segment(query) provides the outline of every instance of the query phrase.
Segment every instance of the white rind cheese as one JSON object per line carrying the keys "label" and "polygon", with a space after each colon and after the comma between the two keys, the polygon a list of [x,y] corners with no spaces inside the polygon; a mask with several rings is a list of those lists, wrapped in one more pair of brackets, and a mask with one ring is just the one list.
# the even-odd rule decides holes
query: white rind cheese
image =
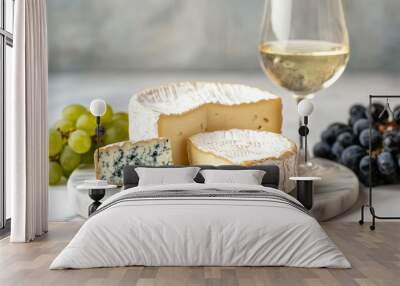
{"label": "white rind cheese", "polygon": [[279,188],[289,193],[294,188],[294,184],[288,177],[295,176],[297,171],[296,166],[297,149],[294,143],[282,135],[275,133],[263,131],[245,130],[233,129],[226,131],[219,131],[197,134],[188,138],[187,147],[190,164],[197,165],[218,165],[231,164],[247,166],[273,164],[277,165],[280,169],[280,181]]}
{"label": "white rind cheese", "polygon": [[128,165],[138,165],[155,166],[172,165],[172,155],[170,141],[165,138],[157,138],[144,141],[133,142],[131,141],[124,141],[108,145],[100,148],[99,157],[99,161],[97,161],[97,150],[94,156],[96,174],[96,178],[100,180],[106,180],[110,184],[114,184],[120,186],[123,184],[123,168]]}
{"label": "white rind cheese", "polygon": [[129,111],[129,134],[131,140],[145,140],[150,138],[165,137],[170,139],[173,152],[173,160],[175,164],[188,164],[186,145],[187,138],[195,134],[206,131],[227,130],[234,128],[270,131],[280,133],[282,124],[282,106],[281,99],[277,96],[256,88],[252,88],[244,85],[200,82],[186,82],[184,83],[172,84],[153,89],[149,89],[134,95],[130,100]]}

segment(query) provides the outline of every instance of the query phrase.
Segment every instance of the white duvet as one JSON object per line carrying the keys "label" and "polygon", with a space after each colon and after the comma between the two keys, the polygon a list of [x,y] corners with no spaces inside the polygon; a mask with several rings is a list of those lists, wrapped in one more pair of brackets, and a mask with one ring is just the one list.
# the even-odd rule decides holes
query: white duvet
{"label": "white duvet", "polygon": [[155,266],[281,266],[349,268],[350,264],[327,235],[315,219],[291,205],[254,198],[170,198],[159,198],[125,201],[106,207],[112,201],[131,192],[174,190],[202,190],[206,188],[215,188],[219,190],[261,190],[274,194],[282,195],[296,202],[292,197],[278,190],[261,186],[217,184],[186,184],[132,188],[119,193],[106,200],[102,205],[104,209],[87,220],[73,239],[51,264],[49,269],[105,267],[136,265]]}

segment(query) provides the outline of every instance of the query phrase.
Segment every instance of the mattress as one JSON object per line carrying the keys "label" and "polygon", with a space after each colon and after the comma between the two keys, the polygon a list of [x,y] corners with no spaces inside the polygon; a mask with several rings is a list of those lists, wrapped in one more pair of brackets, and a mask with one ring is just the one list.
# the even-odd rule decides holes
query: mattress
{"label": "mattress", "polygon": [[109,267],[140,265],[149,266],[278,266],[346,268],[351,267],[349,262],[327,235],[318,223],[296,199],[276,189],[254,185],[222,184],[198,184],[194,183],[158,186],[141,186],[125,190],[107,199],[101,206],[84,224],[72,240],[50,265],[50,269]]}

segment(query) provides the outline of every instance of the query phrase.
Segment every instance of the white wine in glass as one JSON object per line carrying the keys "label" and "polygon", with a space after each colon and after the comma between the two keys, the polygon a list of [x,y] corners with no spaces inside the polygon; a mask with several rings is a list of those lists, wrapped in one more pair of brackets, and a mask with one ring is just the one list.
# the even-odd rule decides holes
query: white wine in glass
{"label": "white wine in glass", "polygon": [[265,43],[260,46],[260,53],[264,69],[269,78],[276,84],[284,88],[293,92],[294,96],[300,98],[310,98],[315,92],[328,87],[338,79],[345,69],[348,59],[349,51],[347,46],[329,42],[306,40],[292,41],[286,42],[273,42]]}
{"label": "white wine in glass", "polygon": [[[341,0],[266,0],[261,31],[259,50],[261,65],[267,76],[276,84],[292,93],[297,102],[305,98],[312,98],[317,92],[330,86],[341,76],[348,62],[349,56],[349,39]],[[302,145],[300,140],[300,153],[308,151],[302,149]]]}

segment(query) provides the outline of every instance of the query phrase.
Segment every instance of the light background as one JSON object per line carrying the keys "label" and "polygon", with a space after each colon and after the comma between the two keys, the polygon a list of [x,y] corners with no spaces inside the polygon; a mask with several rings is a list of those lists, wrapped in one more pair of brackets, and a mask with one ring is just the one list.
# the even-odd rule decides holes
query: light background
{"label": "light background", "polygon": [[[115,72],[194,71],[198,72],[221,71],[260,72],[257,49],[259,30],[264,4],[263,0],[120,0],[48,0],[50,67],[50,72],[74,72],[78,71]],[[352,55],[348,70],[359,71],[400,72],[400,67],[400,29],[400,0],[343,0],[351,41]]]}
{"label": "light background", "polygon": [[[116,110],[126,110],[131,95],[141,89],[175,81],[196,80],[235,82],[253,85],[279,94],[284,98],[284,134],[295,140],[297,136],[297,122],[295,106],[289,94],[271,83],[264,75],[259,65],[257,49],[259,30],[264,4],[264,0],[149,0],[145,1],[133,0],[48,0],[49,63],[50,78],[49,103],[50,123],[59,117],[64,106],[73,102],[88,104],[93,98],[100,97],[111,103]],[[351,41],[351,55],[348,68],[336,84],[319,94],[315,100],[316,110],[311,119],[312,131],[310,137],[312,143],[316,142],[321,131],[332,121],[346,121],[348,107],[355,102],[367,103],[368,93],[395,93],[399,90],[398,85],[400,66],[400,18],[397,14],[400,9],[400,0],[343,0]]]}

